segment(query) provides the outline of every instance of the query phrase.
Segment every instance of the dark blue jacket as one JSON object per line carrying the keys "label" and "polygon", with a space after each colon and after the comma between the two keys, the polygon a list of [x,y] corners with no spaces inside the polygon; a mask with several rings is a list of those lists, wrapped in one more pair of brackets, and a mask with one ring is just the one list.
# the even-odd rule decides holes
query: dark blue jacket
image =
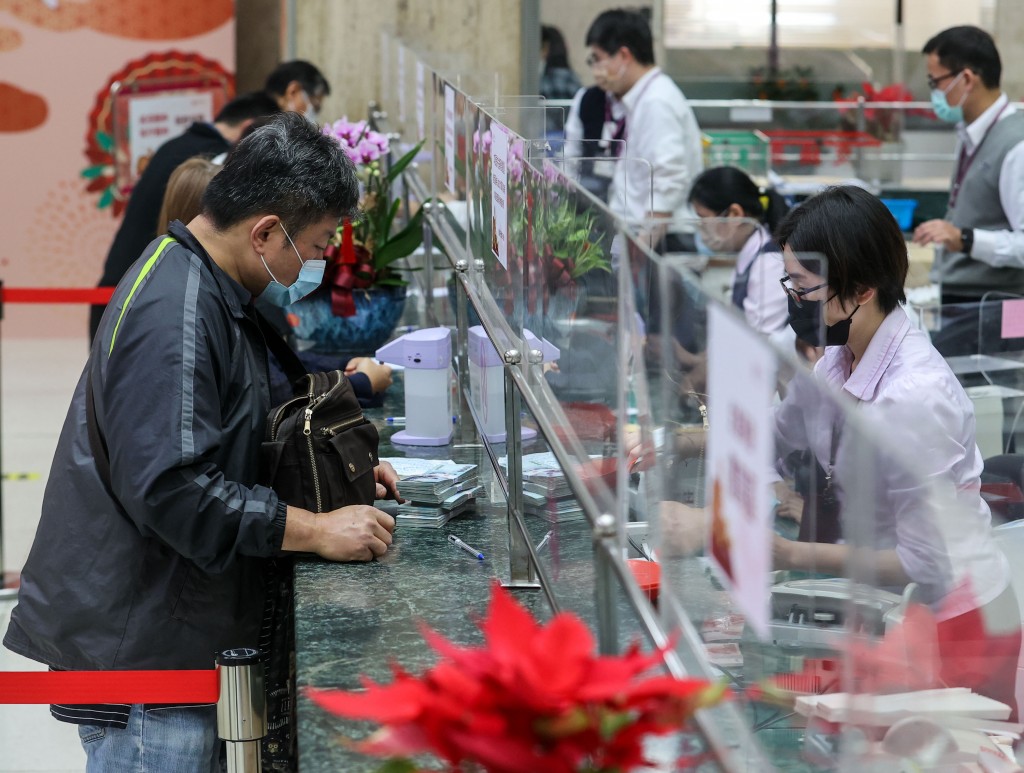
{"label": "dark blue jacket", "polygon": [[[4,644],[22,655],[61,669],[196,669],[212,667],[214,654],[225,648],[256,645],[262,616],[265,558],[279,552],[284,535],[285,506],[271,489],[257,485],[259,451],[270,403],[265,343],[253,319],[249,294],[202,254],[202,248],[186,228],[176,221],[169,230],[176,240],[155,240],[122,279],[105,314],[64,425],[44,495],[41,518]],[[86,379],[92,379],[97,425],[109,450],[111,497],[99,474],[86,420]]]}

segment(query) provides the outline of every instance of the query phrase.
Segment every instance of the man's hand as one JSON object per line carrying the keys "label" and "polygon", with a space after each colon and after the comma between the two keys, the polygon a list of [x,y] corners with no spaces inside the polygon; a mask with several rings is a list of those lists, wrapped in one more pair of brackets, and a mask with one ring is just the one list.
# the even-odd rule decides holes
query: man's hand
{"label": "man's hand", "polygon": [[323,558],[333,561],[369,561],[384,554],[392,542],[392,536],[395,526],[394,517],[369,505],[352,505],[329,512],[315,515],[314,552]]}
{"label": "man's hand", "polygon": [[380,462],[378,466],[374,470],[374,475],[376,483],[376,499],[383,499],[392,498],[400,504],[406,502],[399,493],[397,485],[400,477],[389,462]]}
{"label": "man's hand", "polygon": [[667,500],[660,503],[658,512],[662,539],[661,550],[664,554],[674,557],[696,555],[701,551],[704,545],[707,527],[706,514],[704,508],[695,508],[677,501]]}
{"label": "man's hand", "polygon": [[933,219],[920,224],[913,233],[913,242],[918,245],[939,244],[954,252],[963,251],[963,245],[961,237],[961,230],[950,222],[938,219]]}
{"label": "man's hand", "polygon": [[392,369],[389,365],[383,364],[370,357],[357,357],[349,360],[344,371],[346,376],[350,376],[357,372],[364,373],[369,379],[372,390],[375,394],[387,389],[392,383]]}

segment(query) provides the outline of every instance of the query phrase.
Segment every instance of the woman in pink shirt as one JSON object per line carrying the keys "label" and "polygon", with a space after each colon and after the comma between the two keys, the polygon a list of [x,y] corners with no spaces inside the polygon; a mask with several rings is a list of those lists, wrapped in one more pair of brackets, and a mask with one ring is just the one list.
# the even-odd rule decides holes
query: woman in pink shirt
{"label": "woman in pink shirt", "polygon": [[[799,338],[826,351],[814,368],[815,384],[796,378],[775,414],[779,458],[809,449],[830,480],[828,495],[836,503],[842,537],[834,544],[789,541],[777,536],[774,548],[775,567],[843,575],[849,571],[852,544],[874,549],[875,584],[898,589],[914,581],[918,586],[917,598],[930,606],[937,620],[943,682],[966,687],[1015,707],[1014,686],[1021,641],[1020,615],[1006,558],[992,539],[989,508],[980,495],[981,456],[976,444],[973,405],[926,334],[914,328],[901,305],[908,264],[906,246],[898,225],[883,204],[867,191],[850,186],[827,189],[791,212],[774,235],[783,250],[791,325]],[[839,410],[838,402],[853,410]],[[869,437],[870,453],[863,453]]]}

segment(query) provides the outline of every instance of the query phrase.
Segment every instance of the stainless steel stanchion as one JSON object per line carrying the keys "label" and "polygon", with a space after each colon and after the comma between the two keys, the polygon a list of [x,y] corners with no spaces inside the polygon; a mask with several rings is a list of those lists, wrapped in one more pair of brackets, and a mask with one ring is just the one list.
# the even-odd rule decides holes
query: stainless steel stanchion
{"label": "stainless steel stanchion", "polygon": [[596,607],[599,649],[602,655],[618,655],[618,624],[616,602],[616,587],[610,552],[617,549],[616,544],[617,527],[615,517],[606,513],[597,517],[593,530],[595,565],[595,601]]}
{"label": "stainless steel stanchion", "polygon": [[220,696],[217,706],[218,736],[226,742],[227,773],[261,773],[261,740],[266,734],[266,700],[263,658],[259,649],[240,648],[223,651],[217,657]]}
{"label": "stainless steel stanchion", "polygon": [[[3,505],[3,482],[0,478],[0,601],[17,599],[17,573],[6,571],[6,566],[4,558],[3,536],[4,532],[3,525],[4,514]],[[3,320],[3,282],[0,280],[0,320]],[[2,430],[0,430],[0,456],[2,456]],[[4,472],[0,464],[0,473]]]}

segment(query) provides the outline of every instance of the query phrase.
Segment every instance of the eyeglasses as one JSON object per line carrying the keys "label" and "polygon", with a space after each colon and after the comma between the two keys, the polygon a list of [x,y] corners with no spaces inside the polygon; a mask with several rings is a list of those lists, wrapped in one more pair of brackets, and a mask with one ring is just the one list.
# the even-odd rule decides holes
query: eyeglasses
{"label": "eyeglasses", "polygon": [[958,76],[964,71],[962,70],[953,71],[935,78],[927,75],[927,84],[929,89],[932,90],[938,89],[941,83],[949,79]]}
{"label": "eyeglasses", "polygon": [[827,282],[818,285],[810,288],[798,290],[786,284],[791,280],[788,274],[779,279],[780,284],[787,295],[791,298],[798,308],[802,308],[802,300],[805,295],[828,286]]}

